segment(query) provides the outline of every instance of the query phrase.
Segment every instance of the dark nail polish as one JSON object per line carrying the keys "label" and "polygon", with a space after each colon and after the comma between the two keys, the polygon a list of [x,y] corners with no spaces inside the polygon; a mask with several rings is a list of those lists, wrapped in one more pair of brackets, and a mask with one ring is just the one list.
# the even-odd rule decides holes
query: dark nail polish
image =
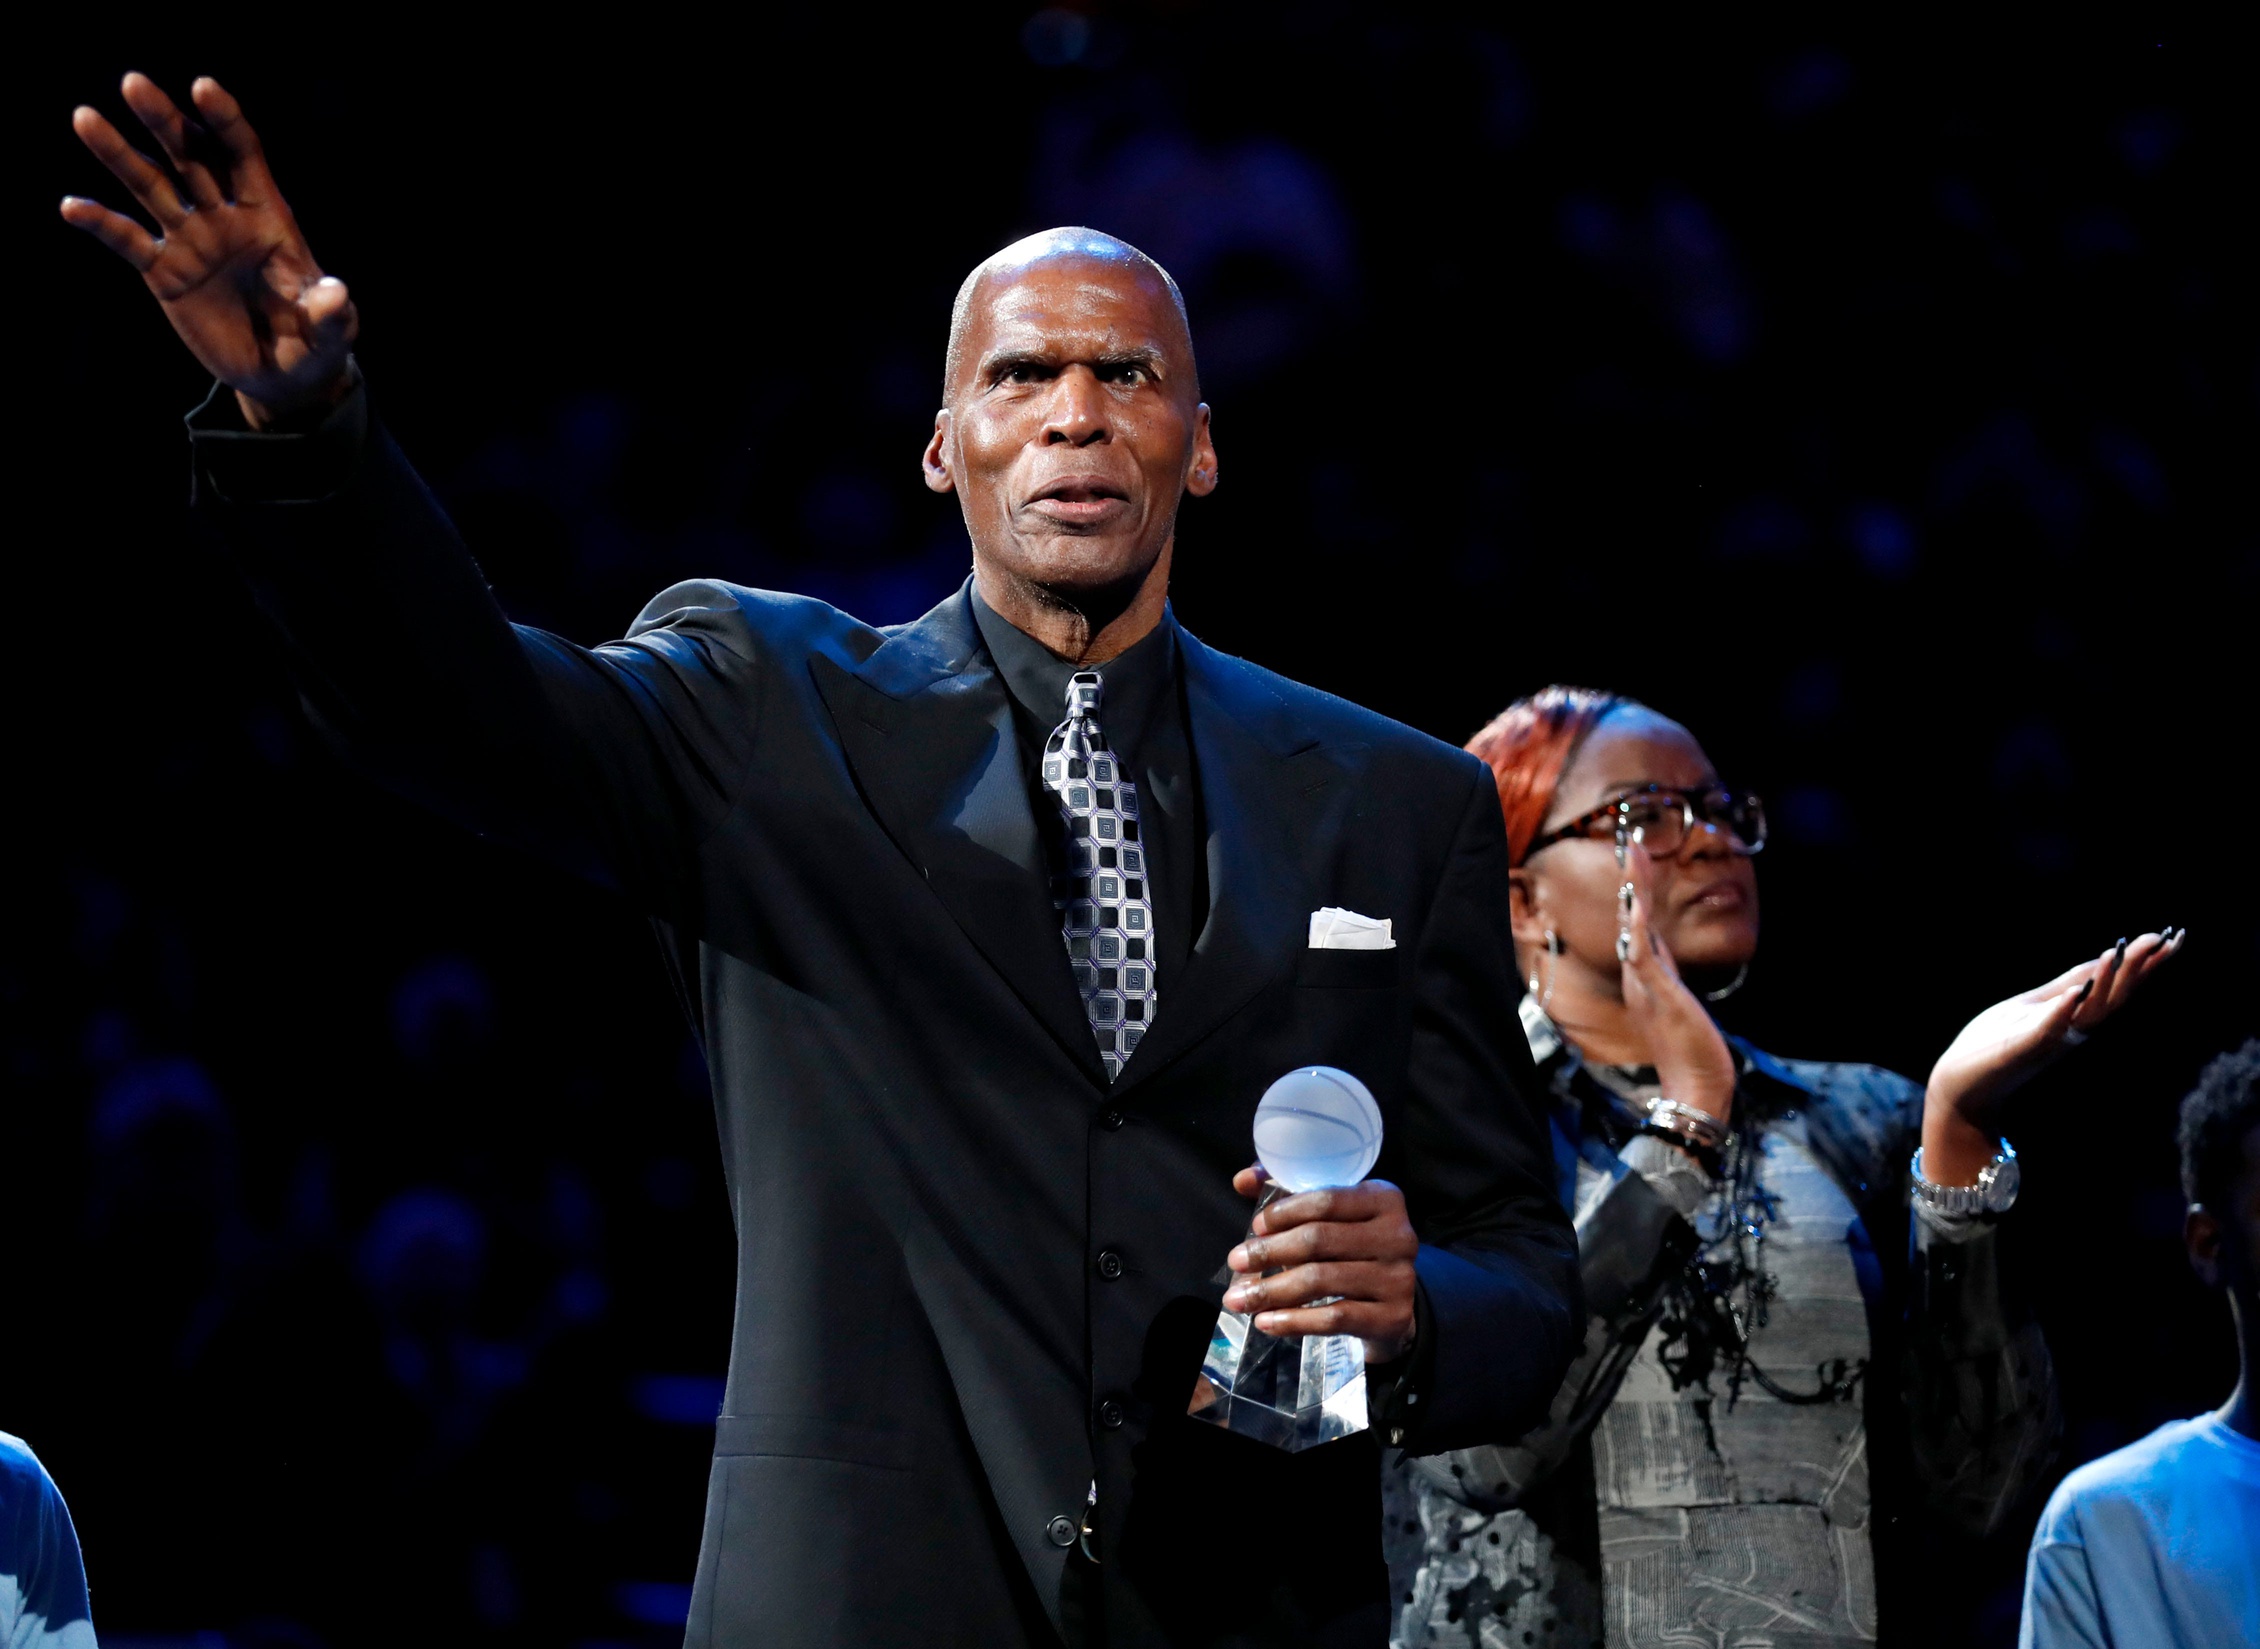
{"label": "dark nail polish", "polygon": [[2093,978],[2082,984],[2077,1001],[2082,1002],[2091,994],[2094,984]]}
{"label": "dark nail polish", "polygon": [[2129,940],[2127,937],[2123,936],[2117,940],[2116,949],[2122,957],[2128,946]]}

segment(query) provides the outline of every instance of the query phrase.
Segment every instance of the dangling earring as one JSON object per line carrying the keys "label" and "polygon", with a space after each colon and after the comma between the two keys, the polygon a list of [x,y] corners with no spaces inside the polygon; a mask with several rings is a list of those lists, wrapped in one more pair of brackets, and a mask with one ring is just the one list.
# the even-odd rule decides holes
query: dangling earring
{"label": "dangling earring", "polygon": [[1723,1001],[1736,993],[1745,983],[1749,972],[1750,964],[1745,961],[1730,980],[1718,988],[1703,993],[1703,1000],[1710,1002]]}
{"label": "dangling earring", "polygon": [[1629,874],[1629,847],[1640,842],[1643,832],[1639,830],[1628,831],[1620,815],[1615,841],[1616,863],[1627,874],[1618,891],[1620,926],[1616,941],[1616,955],[1620,964],[1631,960],[1633,944],[1631,925],[1637,889]]}
{"label": "dangling earring", "polygon": [[1556,961],[1563,952],[1557,931],[1550,927],[1545,930],[1543,980],[1539,971],[1534,970],[1528,981],[1528,995],[1536,1001],[1543,1012],[1549,1010],[1553,991]]}

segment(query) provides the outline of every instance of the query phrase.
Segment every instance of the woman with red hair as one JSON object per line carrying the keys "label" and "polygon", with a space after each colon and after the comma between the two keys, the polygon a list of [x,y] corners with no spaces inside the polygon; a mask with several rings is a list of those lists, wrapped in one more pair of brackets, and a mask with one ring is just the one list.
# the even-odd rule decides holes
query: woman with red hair
{"label": "woman with red hair", "polygon": [[1560,1193],[1577,1229],[1590,1317],[1587,1340],[1543,1425],[1512,1444],[1391,1463],[1385,1487],[1399,1649],[1506,1644],[1833,1643],[1873,1642],[1878,1618],[1875,1504],[1974,1535],[1996,1529],[2046,1462],[2057,1423],[2049,1356],[2036,1326],[2002,1294],[1996,1224],[2016,1197],[2018,1165],[1997,1124],[2005,1094],[2104,1020],[2182,941],[2178,930],[2144,934],[1972,1019],[1920,1085],[1875,1067],[1778,1059],[1720,1031],[1704,1005],[1739,986],[1759,942],[1755,859],[1767,836],[1759,800],[1725,786],[1690,732],[1634,700],[1557,685],[1510,706],[1468,745],[1496,774],[1509,844],[1512,936],[1528,989],[1520,1013],[1551,1107]]}

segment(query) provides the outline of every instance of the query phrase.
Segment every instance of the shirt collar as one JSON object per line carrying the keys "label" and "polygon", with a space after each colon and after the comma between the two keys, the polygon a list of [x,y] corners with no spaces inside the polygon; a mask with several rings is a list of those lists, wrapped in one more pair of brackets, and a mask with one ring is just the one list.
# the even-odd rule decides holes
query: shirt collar
{"label": "shirt collar", "polygon": [[[1167,606],[1155,629],[1117,657],[1092,668],[1102,678],[1103,688],[1097,720],[1110,746],[1135,763],[1157,709],[1168,700],[1178,667],[1173,613]],[[1001,617],[985,602],[976,586],[970,593],[975,620],[985,644],[1015,702],[1024,715],[1047,733],[1064,719],[1067,685],[1082,666],[1058,657],[1036,639]]]}

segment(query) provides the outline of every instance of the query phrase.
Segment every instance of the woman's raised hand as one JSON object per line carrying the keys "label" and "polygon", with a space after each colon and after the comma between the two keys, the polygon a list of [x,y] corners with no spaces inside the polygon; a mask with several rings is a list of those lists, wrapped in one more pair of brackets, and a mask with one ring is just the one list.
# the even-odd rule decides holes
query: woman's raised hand
{"label": "woman's raised hand", "polygon": [[2160,965],[2181,949],[2187,929],[2169,929],[2118,942],[2095,959],[2081,963],[2043,985],[1984,1009],[1963,1028],[1934,1066],[1927,1085],[1923,1134],[1926,1177],[1939,1184],[1971,1184],[1998,1146],[2000,1105],[2007,1095],[2116,1012]]}
{"label": "woman's raised hand", "polygon": [[63,219],[98,239],[139,271],[179,336],[205,367],[234,390],[254,428],[318,416],[343,397],[350,385],[348,359],[358,320],[343,283],[322,274],[269,171],[256,136],[234,98],[208,76],[193,83],[191,119],[148,77],[133,72],[123,79],[122,96],[170,161],[170,174],[132,146],[99,111],[82,105],[72,116],[76,134],[130,191],[155,224],[156,234],[133,218],[81,197],[64,197]]}
{"label": "woman's raised hand", "polygon": [[1704,1005],[1681,979],[1674,958],[1651,930],[1651,861],[1644,847],[1632,843],[1625,856],[1624,879],[1632,888],[1630,909],[1622,917],[1630,941],[1621,962],[1622,991],[1628,1015],[1650,1047],[1664,1096],[1699,1108],[1723,1122],[1730,1118],[1737,1071],[1731,1050]]}

